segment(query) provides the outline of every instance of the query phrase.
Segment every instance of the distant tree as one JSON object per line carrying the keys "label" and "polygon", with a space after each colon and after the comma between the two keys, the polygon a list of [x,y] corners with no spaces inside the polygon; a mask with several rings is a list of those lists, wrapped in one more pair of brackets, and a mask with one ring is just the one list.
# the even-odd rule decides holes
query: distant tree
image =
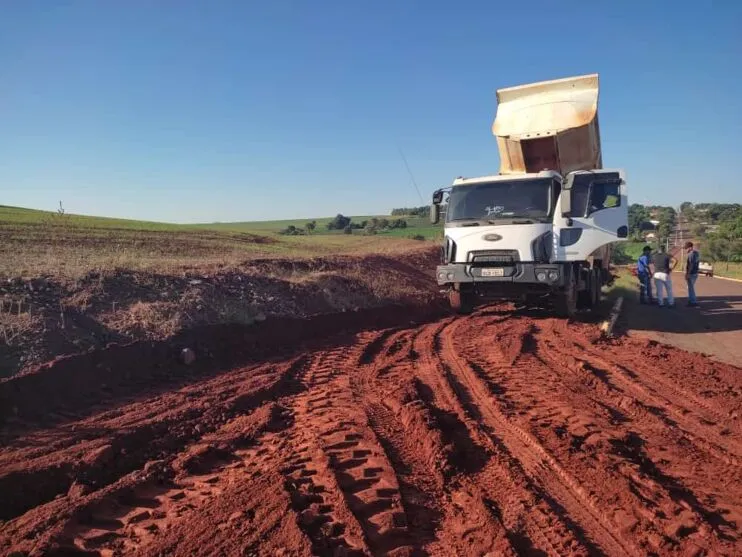
{"label": "distant tree", "polygon": [[341,214],[339,214],[326,225],[329,230],[343,230],[350,225],[352,219]]}
{"label": "distant tree", "polygon": [[385,229],[389,228],[389,220],[385,218],[381,218],[383,219],[379,219],[378,223],[378,227],[381,229]]}
{"label": "distant tree", "polygon": [[706,236],[707,227],[700,223],[695,223],[691,228],[692,237],[700,239]]}
{"label": "distant tree", "polygon": [[396,208],[391,210],[391,216],[410,216],[427,217],[430,213],[430,206],[419,206],[421,207],[403,208]]}
{"label": "distant tree", "polygon": [[305,231],[300,228],[298,228],[294,225],[289,225],[288,227],[280,231],[280,234],[285,235],[295,236],[298,235],[303,235]]}
{"label": "distant tree", "polygon": [[316,228],[317,223],[315,222],[317,221],[312,221],[305,224],[305,228],[306,230],[309,234],[313,233]]}
{"label": "distant tree", "polygon": [[650,218],[649,210],[644,206],[640,204],[632,204],[628,210],[629,231],[632,237],[637,238],[641,236],[641,232],[645,229],[645,225],[649,222]]}
{"label": "distant tree", "polygon": [[716,235],[710,235],[704,242],[701,249],[702,258],[713,262],[722,261],[726,259],[729,250],[726,240]]}
{"label": "distant tree", "polygon": [[660,207],[657,213],[657,218],[659,221],[659,225],[657,226],[658,236],[658,241],[663,244],[670,236],[674,228],[676,220],[676,211],[671,207]]}
{"label": "distant tree", "polygon": [[353,233],[353,229],[350,223],[343,229],[345,234],[351,234]]}
{"label": "distant tree", "polygon": [[717,224],[729,220],[734,220],[742,214],[742,205],[737,203],[731,204],[705,203],[699,203],[694,207],[700,218],[711,224]]}

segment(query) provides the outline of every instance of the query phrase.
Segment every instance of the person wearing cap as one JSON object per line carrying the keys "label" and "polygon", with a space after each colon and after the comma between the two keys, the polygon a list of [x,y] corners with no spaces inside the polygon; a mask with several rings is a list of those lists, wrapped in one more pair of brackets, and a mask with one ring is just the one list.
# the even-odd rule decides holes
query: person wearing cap
{"label": "person wearing cap", "polygon": [[637,277],[640,282],[640,304],[652,304],[652,293],[651,278],[652,276],[650,268],[651,262],[651,249],[649,246],[645,246],[642,251],[642,255],[637,259]]}
{"label": "person wearing cap", "polygon": [[694,249],[693,243],[689,241],[684,245],[687,253],[687,261],[685,271],[685,278],[687,283],[688,293],[688,307],[698,307],[695,289],[695,284],[698,277],[700,258],[699,252]]}

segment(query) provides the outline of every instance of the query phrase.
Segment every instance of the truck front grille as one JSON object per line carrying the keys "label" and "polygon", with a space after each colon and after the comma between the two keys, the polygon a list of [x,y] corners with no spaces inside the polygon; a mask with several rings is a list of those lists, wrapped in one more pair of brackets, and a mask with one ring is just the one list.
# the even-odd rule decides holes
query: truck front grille
{"label": "truck front grille", "polygon": [[492,266],[510,266],[519,261],[519,255],[517,250],[480,250],[469,252],[469,261],[474,264],[478,264]]}

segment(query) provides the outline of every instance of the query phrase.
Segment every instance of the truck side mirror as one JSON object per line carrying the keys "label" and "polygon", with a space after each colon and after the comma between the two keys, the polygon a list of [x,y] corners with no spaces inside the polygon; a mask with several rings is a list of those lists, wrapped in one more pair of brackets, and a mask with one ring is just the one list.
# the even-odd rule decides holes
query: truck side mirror
{"label": "truck side mirror", "polygon": [[440,219],[440,205],[435,203],[434,202],[431,206],[430,211],[430,222],[433,224],[438,224],[438,223]]}

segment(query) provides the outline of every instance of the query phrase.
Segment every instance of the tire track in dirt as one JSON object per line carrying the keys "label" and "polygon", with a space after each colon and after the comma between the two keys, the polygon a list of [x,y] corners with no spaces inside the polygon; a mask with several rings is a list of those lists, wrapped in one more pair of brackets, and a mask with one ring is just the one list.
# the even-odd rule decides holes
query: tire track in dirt
{"label": "tire track in dirt", "polygon": [[[124,477],[116,484],[90,497],[88,501],[77,507],[52,541],[59,546],[59,550],[68,554],[84,554],[92,552],[102,555],[140,551],[178,523],[202,509],[227,490],[232,483],[240,481],[245,467],[234,447],[244,444],[248,444],[265,430],[288,427],[283,409],[271,402],[249,414],[239,417],[233,422],[205,437],[202,443],[191,445],[169,462],[164,460],[149,463],[140,472],[134,472],[129,481]],[[229,445],[218,446],[209,442],[211,437],[224,439],[225,434],[231,438]]]}
{"label": "tire track in dirt", "polygon": [[360,341],[353,351],[339,350],[319,354],[309,367],[305,378],[306,392],[297,398],[293,407],[295,423],[294,434],[306,446],[315,446],[327,461],[327,466],[347,507],[355,518],[363,534],[363,544],[349,540],[348,545],[359,550],[368,548],[372,555],[411,549],[412,538],[407,526],[408,522],[396,473],[385,452],[367,423],[367,417],[352,399],[349,370],[357,362],[367,345]]}
{"label": "tire track in dirt", "polygon": [[[577,349],[582,360],[600,372],[607,374],[639,400],[644,401],[646,405],[662,409],[673,416],[674,421],[695,441],[716,457],[737,468],[742,460],[742,442],[731,435],[731,430],[725,436],[719,432],[718,423],[725,423],[725,428],[739,430],[741,426],[722,413],[714,409],[707,403],[696,396],[688,397],[685,391],[662,377],[654,368],[647,370],[645,365],[632,359],[630,367],[621,362],[621,358],[615,355],[606,357],[598,350],[572,340],[565,339],[561,327],[552,323],[546,332],[557,341],[553,344],[568,343]],[[689,397],[693,402],[692,406],[684,403]]]}
{"label": "tire track in dirt", "polygon": [[415,348],[415,355],[420,361],[418,376],[429,384],[427,398],[430,404],[449,409],[446,413],[464,428],[454,428],[457,433],[455,438],[461,446],[460,454],[467,454],[473,446],[485,447],[488,453],[481,470],[477,472],[464,468],[458,471],[464,474],[472,473],[471,479],[465,481],[472,493],[479,493],[490,514],[503,522],[511,545],[521,554],[544,552],[549,555],[582,555],[593,554],[598,550],[584,534],[582,528],[567,517],[558,503],[534,483],[521,464],[483,422],[481,411],[454,373],[440,358],[442,336],[454,320],[448,320],[441,324],[427,327],[425,332],[419,336]]}
{"label": "tire track in dirt", "polygon": [[[590,350],[585,348],[575,358],[579,367],[587,369],[611,382],[614,390],[621,389],[629,398],[624,405],[628,408],[640,406],[654,418],[661,421],[665,427],[679,430],[686,442],[690,442],[700,450],[717,459],[726,466],[727,473],[734,477],[742,478],[739,465],[742,460],[742,443],[734,438],[730,430],[723,436],[710,420],[698,415],[698,411],[690,408],[661,392],[650,384],[637,382],[637,373],[620,364],[611,362]],[[557,347],[558,343],[551,342],[551,348]]]}
{"label": "tire track in dirt", "polygon": [[462,337],[459,329],[466,320],[460,320],[442,331],[441,359],[448,364],[461,383],[460,389],[471,401],[500,443],[504,445],[512,456],[519,461],[523,469],[534,482],[542,487],[543,492],[549,494],[581,528],[589,539],[600,547],[602,552],[611,554],[640,553],[633,543],[614,534],[616,529],[583,486],[559,464],[557,460],[530,434],[507,418],[495,403],[488,387],[459,355],[454,342]]}
{"label": "tire track in dirt", "polygon": [[[639,447],[635,430],[651,433],[650,438],[672,446],[681,440],[651,411],[630,401],[625,394],[611,391],[610,385],[575,363],[575,357],[551,345],[550,337],[542,335],[541,330],[530,321],[520,319],[505,330],[479,327],[498,344],[512,344],[507,337],[525,337],[516,342],[524,348],[513,364],[511,355],[496,356],[497,350],[484,353],[473,343],[458,348],[469,364],[488,385],[509,418],[531,433],[565,469],[580,471],[581,478],[590,489],[590,496],[623,536],[629,536],[651,552],[660,548],[666,538],[672,543],[688,542],[689,535],[699,547],[709,548],[709,541],[695,532],[714,529],[714,522],[707,522],[709,514],[682,485],[668,476],[645,472],[651,470],[649,454],[643,453],[641,464],[626,455]],[[666,450],[662,455],[678,460]],[[518,329],[526,329],[525,335]]]}
{"label": "tire track in dirt", "polygon": [[[615,465],[629,481],[631,490],[641,492],[641,497],[651,505],[659,505],[663,510],[662,514],[654,513],[653,523],[663,525],[664,534],[670,539],[680,541],[690,535],[696,544],[709,550],[706,532],[710,531],[721,540],[736,541],[739,537],[734,519],[724,517],[730,510],[718,507],[717,500],[724,498],[728,506],[736,507],[738,517],[742,509],[742,499],[729,494],[726,489],[733,486],[742,487],[742,475],[734,457],[703,439],[698,431],[691,433],[684,424],[694,424],[685,420],[681,424],[669,417],[665,406],[651,405],[657,401],[649,396],[644,388],[632,389],[631,377],[635,374],[627,368],[617,374],[604,360],[588,355],[593,350],[587,349],[574,356],[568,350],[569,342],[560,342],[551,334],[547,334],[538,341],[543,348],[539,353],[551,361],[555,368],[587,385],[601,385],[600,394],[631,418],[625,427],[617,427],[610,441],[608,454],[618,456],[623,459]],[[672,450],[671,447],[682,447],[683,451]],[[696,471],[691,474],[687,473],[688,468]]]}
{"label": "tire track in dirt", "polygon": [[[172,393],[156,398],[151,402],[135,403],[127,407],[104,413],[100,418],[82,420],[53,431],[59,435],[52,443],[48,442],[49,434],[43,431],[9,444],[0,462],[4,472],[0,477],[0,487],[6,503],[0,506],[0,519],[8,520],[21,515],[29,509],[49,502],[67,493],[76,482],[84,484],[88,491],[97,490],[142,467],[149,461],[165,458],[178,452],[184,446],[197,443],[199,438],[217,428],[228,420],[244,414],[288,389],[293,375],[300,364],[300,359],[281,364],[235,371],[225,385],[224,377],[208,381],[201,387]],[[193,398],[200,398],[201,404],[192,405]]]}
{"label": "tire track in dirt", "polygon": [[[672,384],[676,367],[653,382],[653,366],[699,363],[690,357],[638,344],[591,344],[592,327],[526,314],[481,311],[470,317],[345,334],[304,354],[194,379],[190,384],[67,423],[54,422],[49,429],[12,424],[0,433],[9,443],[0,450],[0,488],[18,499],[7,522],[0,524],[0,552],[20,550],[30,554],[107,555],[265,554],[308,555],[609,555],[738,554],[742,519],[742,474],[735,460],[742,451],[733,412],[738,383],[731,368],[720,365],[689,383],[700,388],[690,399],[682,396],[693,387]],[[38,493],[25,495],[21,486],[42,485]]]}
{"label": "tire track in dirt", "polygon": [[[452,477],[455,464],[459,464],[461,438],[454,439],[452,435],[460,435],[462,425],[442,418],[444,414],[429,401],[423,390],[428,389],[417,377],[416,360],[412,346],[419,335],[418,331],[393,335],[386,340],[386,349],[376,358],[367,358],[353,377],[352,387],[357,401],[364,407],[370,423],[396,469],[411,525],[415,530],[416,547],[432,553],[461,555],[478,554],[516,555],[501,520],[490,512],[476,489],[470,489]],[[475,459],[474,465],[480,467],[485,456],[483,449],[476,450],[468,439],[467,454]]]}

